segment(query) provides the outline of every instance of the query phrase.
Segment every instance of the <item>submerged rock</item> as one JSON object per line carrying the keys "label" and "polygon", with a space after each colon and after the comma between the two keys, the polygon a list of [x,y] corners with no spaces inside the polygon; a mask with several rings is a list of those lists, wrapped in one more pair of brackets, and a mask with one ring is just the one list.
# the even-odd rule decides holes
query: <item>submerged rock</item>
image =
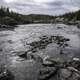
{"label": "submerged rock", "polygon": [[12,44],[14,42],[12,40],[8,40],[8,43]]}
{"label": "submerged rock", "polygon": [[0,48],[0,52],[4,51],[2,50],[4,49]]}

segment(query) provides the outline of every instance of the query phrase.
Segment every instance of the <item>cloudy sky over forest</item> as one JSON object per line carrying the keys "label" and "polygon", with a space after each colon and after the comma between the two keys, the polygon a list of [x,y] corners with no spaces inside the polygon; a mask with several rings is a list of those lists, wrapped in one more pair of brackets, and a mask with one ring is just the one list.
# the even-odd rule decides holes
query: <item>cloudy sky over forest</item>
{"label": "cloudy sky over forest", "polygon": [[0,0],[0,5],[3,6],[9,7],[11,11],[12,10],[23,14],[47,14],[51,15],[60,14],[67,12],[79,10],[80,8],[80,0]]}

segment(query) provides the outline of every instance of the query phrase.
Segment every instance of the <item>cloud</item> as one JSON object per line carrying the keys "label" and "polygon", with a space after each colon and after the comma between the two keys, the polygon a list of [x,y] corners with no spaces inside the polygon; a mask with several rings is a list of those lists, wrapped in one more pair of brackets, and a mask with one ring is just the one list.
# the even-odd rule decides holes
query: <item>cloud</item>
{"label": "cloud", "polygon": [[47,14],[51,15],[62,14],[66,12],[75,11],[79,9],[80,9],[80,0],[0,0],[0,5],[2,5],[8,7],[12,10],[18,12],[22,14]]}

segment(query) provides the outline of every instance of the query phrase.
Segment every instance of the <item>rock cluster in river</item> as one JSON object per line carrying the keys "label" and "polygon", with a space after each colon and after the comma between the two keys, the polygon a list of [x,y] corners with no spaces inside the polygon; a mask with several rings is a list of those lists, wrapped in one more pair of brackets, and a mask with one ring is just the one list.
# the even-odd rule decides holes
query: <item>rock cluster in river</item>
{"label": "rock cluster in river", "polygon": [[45,36],[40,37],[40,40],[38,41],[33,42],[29,43],[25,42],[27,43],[25,44],[30,46],[30,49],[25,52],[24,54],[19,55],[20,57],[27,58],[28,51],[29,52],[30,52],[34,53],[38,51],[39,50],[45,49],[48,45],[52,43],[56,43],[58,46],[59,49],[60,47],[60,54],[64,54],[63,51],[64,48],[65,50],[65,47],[69,46],[67,42],[71,40],[67,38],[65,38],[62,36],[56,36],[52,35],[54,36],[49,36],[49,37],[45,35]]}
{"label": "rock cluster in river", "polygon": [[[63,62],[59,61],[49,58],[45,60],[41,61],[38,56],[35,60],[35,62],[36,60],[38,64],[39,62],[43,65],[42,66],[39,70],[38,78],[35,80],[80,80],[80,59],[78,58],[72,59],[72,60],[68,62],[69,61]],[[7,67],[2,66],[1,68],[0,66],[0,80],[15,80],[15,78],[14,74],[10,73],[12,72],[8,70]]]}
{"label": "rock cluster in river", "polygon": [[69,61],[69,60],[67,61],[63,61],[65,60],[61,61],[53,58],[52,60],[50,57],[46,57],[45,59],[39,56],[40,55],[36,55],[33,53],[35,53],[39,50],[45,49],[48,44],[52,43],[56,43],[61,50],[60,49],[60,54],[65,54],[63,53],[63,49],[64,49],[68,46],[69,46],[67,42],[71,40],[67,38],[65,38],[62,36],[49,36],[51,37],[45,36],[41,36],[39,41],[37,41],[30,43],[26,43],[26,45],[30,45],[30,49],[22,54],[18,56],[21,56],[19,57],[26,58],[27,60],[27,55],[30,51],[31,52],[30,56],[33,61],[34,61],[41,64],[42,67],[41,67],[39,71],[38,78],[37,80],[80,80],[80,59],[78,58],[73,58],[73,59]]}
{"label": "rock cluster in river", "polygon": [[48,63],[46,64],[43,62],[42,66],[43,64],[43,68],[40,69],[38,80],[80,80],[80,60],[72,60],[68,62],[66,61],[67,62],[62,62],[58,61],[58,62],[53,59],[53,60],[48,59],[49,63],[48,65]]}

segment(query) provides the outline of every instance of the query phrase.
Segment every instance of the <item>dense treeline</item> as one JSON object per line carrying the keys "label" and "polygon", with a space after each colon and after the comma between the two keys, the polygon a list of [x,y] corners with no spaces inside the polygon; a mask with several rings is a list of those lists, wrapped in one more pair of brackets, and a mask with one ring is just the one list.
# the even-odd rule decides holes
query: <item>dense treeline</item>
{"label": "dense treeline", "polygon": [[53,16],[45,15],[33,14],[27,15],[23,15],[9,10],[9,8],[1,7],[0,10],[0,24],[11,25],[12,26],[13,25],[22,24],[35,23],[47,23],[51,22],[51,21],[54,17]]}
{"label": "dense treeline", "polygon": [[58,18],[59,22],[62,17],[63,19],[61,21],[65,22],[68,21],[66,22],[71,21],[75,21],[80,20],[80,10],[75,12],[66,13],[62,15],[58,16],[54,16],[46,15],[37,14],[23,15],[9,10],[9,8],[6,8],[1,6],[0,9],[0,24],[14,26],[12,25],[23,24],[36,23],[51,23],[55,22],[58,17],[59,19]]}
{"label": "dense treeline", "polygon": [[59,17],[64,17],[62,18],[69,20],[67,21],[75,20],[73,21],[80,20],[80,10],[77,10],[79,11],[67,13]]}
{"label": "dense treeline", "polygon": [[23,15],[19,14],[9,10],[9,8],[7,8],[1,7],[0,10],[0,24],[10,25],[14,25],[26,23],[29,23],[29,19],[28,21],[24,19],[26,18],[23,18]]}

